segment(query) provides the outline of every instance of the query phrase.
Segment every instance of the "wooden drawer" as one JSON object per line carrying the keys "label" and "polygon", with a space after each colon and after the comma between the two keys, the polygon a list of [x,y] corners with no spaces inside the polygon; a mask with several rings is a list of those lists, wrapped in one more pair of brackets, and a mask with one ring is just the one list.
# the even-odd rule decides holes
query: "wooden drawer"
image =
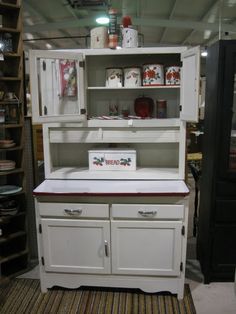
{"label": "wooden drawer", "polygon": [[184,216],[184,205],[174,205],[158,204],[154,205],[146,204],[113,204],[112,207],[112,217],[114,218],[127,219],[131,218],[138,219],[153,219],[157,220],[162,219],[182,219]]}
{"label": "wooden drawer", "polygon": [[39,203],[39,210],[40,216],[46,216],[55,217],[62,216],[60,217],[82,218],[109,218],[109,208],[108,204],[101,204],[69,203],[48,203],[44,202],[46,203]]}

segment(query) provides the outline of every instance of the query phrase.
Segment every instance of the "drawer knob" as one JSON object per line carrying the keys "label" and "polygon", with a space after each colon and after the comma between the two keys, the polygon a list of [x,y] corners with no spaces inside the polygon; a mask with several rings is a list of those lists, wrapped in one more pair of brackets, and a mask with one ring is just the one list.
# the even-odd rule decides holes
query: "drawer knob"
{"label": "drawer knob", "polygon": [[144,217],[152,217],[156,215],[157,213],[157,211],[153,211],[139,210],[138,213]]}
{"label": "drawer knob", "polygon": [[64,212],[69,215],[80,215],[82,213],[82,209],[64,209]]}

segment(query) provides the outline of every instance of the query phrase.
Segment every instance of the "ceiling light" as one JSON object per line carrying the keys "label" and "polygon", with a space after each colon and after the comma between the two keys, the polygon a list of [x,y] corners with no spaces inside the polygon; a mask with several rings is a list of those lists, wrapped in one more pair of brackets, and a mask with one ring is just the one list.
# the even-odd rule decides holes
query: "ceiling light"
{"label": "ceiling light", "polygon": [[52,45],[48,43],[45,44],[45,45],[47,49],[52,49]]}
{"label": "ceiling light", "polygon": [[110,23],[109,22],[109,18],[106,16],[102,16],[97,18],[96,17],[96,21],[97,23],[102,25]]}
{"label": "ceiling light", "polygon": [[208,54],[209,53],[205,50],[201,52],[201,56],[204,57],[206,57]]}

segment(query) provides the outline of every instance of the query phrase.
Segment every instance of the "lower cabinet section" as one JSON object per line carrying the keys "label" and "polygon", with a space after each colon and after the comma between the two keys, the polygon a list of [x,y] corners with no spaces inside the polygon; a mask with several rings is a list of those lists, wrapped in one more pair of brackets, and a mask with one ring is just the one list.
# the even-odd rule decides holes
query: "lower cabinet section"
{"label": "lower cabinet section", "polygon": [[41,219],[42,229],[43,252],[46,271],[63,272],[88,273],[110,273],[110,259],[109,255],[110,249],[110,221],[96,221],[60,219]]}
{"label": "lower cabinet section", "polygon": [[112,273],[117,274],[151,275],[156,276],[180,276],[181,251],[181,232],[182,222],[180,221],[175,222],[151,221],[112,221],[111,224],[112,248]]}
{"label": "lower cabinet section", "polygon": [[69,288],[76,288],[83,285],[105,286],[110,287],[139,288],[148,292],[168,291],[178,294],[178,298],[183,298],[184,280],[184,270],[186,254],[186,236],[188,211],[187,197],[181,201],[165,204],[112,204],[72,203],[41,202],[36,200],[36,212],[37,216],[41,287],[43,293],[55,285],[63,286]]}

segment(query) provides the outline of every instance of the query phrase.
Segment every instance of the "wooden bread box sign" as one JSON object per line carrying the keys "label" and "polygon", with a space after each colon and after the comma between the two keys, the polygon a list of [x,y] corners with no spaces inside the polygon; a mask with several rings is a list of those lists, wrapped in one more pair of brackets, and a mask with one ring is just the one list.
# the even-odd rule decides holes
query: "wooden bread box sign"
{"label": "wooden bread box sign", "polygon": [[110,170],[119,171],[132,171],[136,170],[136,151],[134,150],[122,149],[115,149],[109,150],[105,149],[103,150],[89,150],[89,170],[102,171],[107,170],[112,171]]}

